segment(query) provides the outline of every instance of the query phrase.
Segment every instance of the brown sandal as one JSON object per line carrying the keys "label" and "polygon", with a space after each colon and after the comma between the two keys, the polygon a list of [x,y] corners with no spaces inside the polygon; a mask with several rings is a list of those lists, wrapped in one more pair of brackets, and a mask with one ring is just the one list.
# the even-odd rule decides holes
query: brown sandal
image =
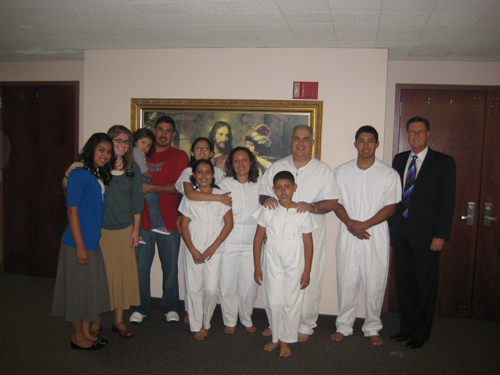
{"label": "brown sandal", "polygon": [[[133,337],[133,333],[129,330],[123,322],[116,324],[113,323],[112,329],[110,330],[115,333],[119,333],[121,337],[125,338],[129,338]],[[122,328],[117,328],[120,327]]]}

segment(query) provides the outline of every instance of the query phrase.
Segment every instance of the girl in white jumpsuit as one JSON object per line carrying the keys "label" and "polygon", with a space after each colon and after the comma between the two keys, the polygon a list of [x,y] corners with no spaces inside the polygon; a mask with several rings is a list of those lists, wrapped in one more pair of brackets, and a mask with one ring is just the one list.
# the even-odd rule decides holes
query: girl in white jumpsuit
{"label": "girl in white jumpsuit", "polygon": [[[272,342],[265,345],[265,351],[271,351],[280,345],[280,356],[288,357],[291,353],[288,343],[297,342],[299,330],[299,320],[303,295],[303,291],[309,284],[313,252],[312,233],[317,227],[309,212],[297,213],[296,208],[297,204],[292,201],[293,193],[296,189],[293,175],[287,171],[281,171],[274,176],[273,183],[273,189],[279,201],[279,207],[273,210],[262,207],[253,215],[257,220],[258,226],[254,242],[254,264],[255,270],[254,277],[256,282],[263,285],[266,312],[272,331]],[[267,240],[263,254],[261,268],[261,248],[264,234],[267,234]]]}
{"label": "girl in white jumpsuit", "polygon": [[[231,206],[231,199],[227,193],[221,195],[207,194],[194,190],[193,186],[190,180],[192,173],[192,167],[197,160],[204,159],[210,160],[214,153],[214,147],[212,142],[208,138],[202,137],[198,137],[193,143],[191,148],[189,165],[181,174],[175,185],[176,190],[190,199],[196,201],[219,201],[227,205]],[[216,184],[225,177],[225,173],[220,168],[214,167]],[[186,264],[185,257],[192,257],[186,247],[183,248],[188,252],[180,253],[183,260],[184,272],[186,274]],[[188,301],[186,296],[184,306],[187,314],[189,314],[188,307]],[[189,315],[186,315],[184,321],[189,324]],[[185,282],[185,291],[187,291],[187,286]]]}
{"label": "girl in white jumpsuit", "polygon": [[[188,250],[192,257],[186,257],[185,276],[190,317],[189,321],[192,333],[196,331],[195,338],[202,341],[208,334],[211,319],[218,300],[218,286],[220,274],[220,264],[225,240],[233,228],[232,211],[230,207],[219,202],[193,201],[185,196],[178,209],[182,213],[181,224],[181,234],[184,241],[181,245],[184,251]],[[193,168],[193,179],[200,191],[207,194],[223,194],[223,191],[215,187],[214,178],[214,168],[210,160],[200,159],[195,164]]]}
{"label": "girl in white jumpsuit", "polygon": [[231,152],[226,162],[226,169],[228,176],[218,183],[221,189],[231,192],[234,228],[225,243],[225,250],[222,257],[222,267],[219,285],[221,306],[226,333],[234,333],[238,315],[243,326],[250,332],[255,332],[251,317],[257,296],[258,286],[254,281],[253,252],[253,241],[257,226],[256,220],[251,215],[260,208],[258,191],[259,187],[258,168],[255,156],[245,147],[236,147]]}

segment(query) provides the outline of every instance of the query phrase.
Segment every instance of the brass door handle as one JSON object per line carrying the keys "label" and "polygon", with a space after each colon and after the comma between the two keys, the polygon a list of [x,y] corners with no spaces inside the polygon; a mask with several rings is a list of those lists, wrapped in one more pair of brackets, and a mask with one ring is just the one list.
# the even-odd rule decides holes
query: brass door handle
{"label": "brass door handle", "polygon": [[485,206],[485,208],[483,220],[483,225],[486,226],[491,226],[491,221],[495,221],[499,219],[491,216],[489,216],[492,212],[492,206],[494,206],[490,203],[486,203]]}

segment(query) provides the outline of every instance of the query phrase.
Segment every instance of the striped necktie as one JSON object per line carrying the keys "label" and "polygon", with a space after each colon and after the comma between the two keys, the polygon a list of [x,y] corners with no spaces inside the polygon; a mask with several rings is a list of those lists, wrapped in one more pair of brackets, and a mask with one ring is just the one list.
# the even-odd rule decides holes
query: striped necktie
{"label": "striped necktie", "polygon": [[406,219],[408,216],[408,211],[410,196],[412,192],[416,179],[416,162],[417,156],[413,155],[412,159],[408,167],[405,184],[405,190],[404,190],[402,203],[403,209],[403,215]]}

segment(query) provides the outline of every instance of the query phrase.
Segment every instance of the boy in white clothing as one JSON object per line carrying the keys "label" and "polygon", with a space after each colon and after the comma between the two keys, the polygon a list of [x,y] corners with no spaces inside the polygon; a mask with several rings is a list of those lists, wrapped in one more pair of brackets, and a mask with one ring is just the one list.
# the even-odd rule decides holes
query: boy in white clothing
{"label": "boy in white clothing", "polygon": [[[258,224],[254,242],[254,262],[255,270],[254,277],[256,282],[263,287],[265,307],[272,332],[272,342],[265,345],[264,349],[270,352],[280,345],[280,356],[287,357],[291,354],[289,343],[297,342],[298,337],[300,313],[304,289],[309,285],[313,251],[312,233],[317,227],[309,212],[297,213],[297,204],[291,200],[297,187],[292,174],[287,171],[280,171],[273,178],[273,189],[279,201],[279,207],[273,210],[262,207],[254,214]],[[263,239],[267,232],[267,240],[261,262],[261,252]]]}

